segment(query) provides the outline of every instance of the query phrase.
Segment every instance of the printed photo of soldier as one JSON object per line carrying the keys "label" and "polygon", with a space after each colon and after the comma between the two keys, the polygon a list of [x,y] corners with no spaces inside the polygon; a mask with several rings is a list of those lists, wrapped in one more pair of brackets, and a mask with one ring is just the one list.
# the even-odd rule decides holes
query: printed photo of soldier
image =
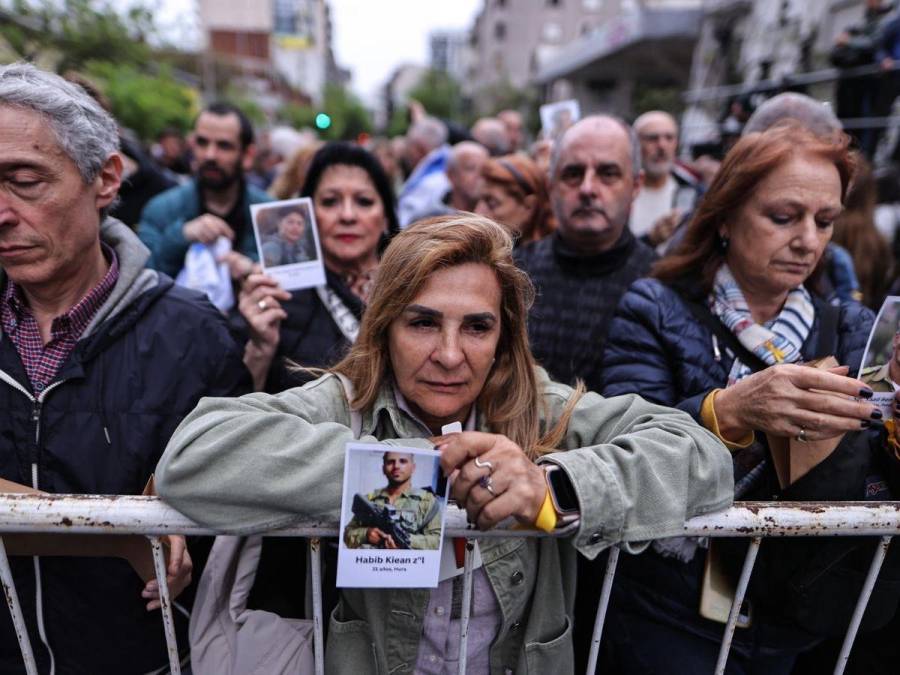
{"label": "printed photo of soldier", "polygon": [[439,550],[441,539],[441,513],[442,501],[436,496],[432,487],[413,487],[412,483],[416,468],[415,455],[402,452],[384,452],[382,460],[382,471],[387,481],[387,486],[364,494],[360,493],[354,494],[352,506],[353,516],[344,529],[343,537],[345,545],[350,548]]}

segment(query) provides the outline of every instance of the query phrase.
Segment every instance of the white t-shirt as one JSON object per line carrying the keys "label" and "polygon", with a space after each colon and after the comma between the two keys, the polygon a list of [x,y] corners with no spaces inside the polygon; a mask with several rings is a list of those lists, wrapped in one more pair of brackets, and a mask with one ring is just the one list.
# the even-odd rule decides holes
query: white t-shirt
{"label": "white t-shirt", "polygon": [[629,227],[635,236],[639,237],[649,233],[654,223],[661,217],[669,213],[672,209],[678,185],[673,176],[669,175],[661,188],[650,188],[644,185],[633,202],[630,216]]}

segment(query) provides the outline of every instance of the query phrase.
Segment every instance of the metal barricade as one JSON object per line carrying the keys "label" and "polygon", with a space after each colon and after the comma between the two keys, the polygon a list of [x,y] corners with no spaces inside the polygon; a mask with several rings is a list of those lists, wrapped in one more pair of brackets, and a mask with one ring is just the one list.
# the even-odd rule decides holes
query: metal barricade
{"label": "metal barricade", "polygon": [[[158,578],[171,673],[180,674],[172,608],[166,581],[165,558],[158,537],[171,534],[198,535],[221,534],[198,525],[155,497],[0,494],[0,576],[28,675],[37,675],[32,648],[20,607],[2,535],[18,533],[91,534],[135,534],[149,537]],[[900,502],[786,503],[739,503],[728,510],[688,520],[682,535],[704,537],[745,537],[751,540],[721,644],[715,675],[724,673],[738,615],[762,539],[776,537],[823,536],[880,536],[881,542],[874,555],[834,669],[835,675],[843,673],[857,632],[892,537],[900,532]],[[481,532],[467,528],[464,512],[450,510],[444,536],[467,538],[463,585],[464,589],[461,622],[459,672],[464,674],[473,574],[472,540],[505,537],[569,536],[575,527],[550,535],[522,529]],[[308,538],[311,547],[315,668],[317,675],[324,673],[324,652],[320,555],[322,538],[339,536],[337,523],[307,523],[265,534],[269,536],[298,536]],[[608,602],[620,551],[613,548],[609,557],[597,610],[588,665],[589,675],[595,670]]]}

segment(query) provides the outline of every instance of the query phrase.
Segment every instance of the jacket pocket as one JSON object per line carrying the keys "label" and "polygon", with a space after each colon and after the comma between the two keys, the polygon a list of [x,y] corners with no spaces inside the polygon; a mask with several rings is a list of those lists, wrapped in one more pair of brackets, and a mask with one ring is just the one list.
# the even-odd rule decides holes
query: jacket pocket
{"label": "jacket pocket", "polygon": [[564,630],[556,637],[544,642],[532,641],[525,644],[525,655],[527,667],[526,672],[530,674],[562,673],[574,673],[574,659],[572,637],[572,624],[570,618],[566,615]]}
{"label": "jacket pocket", "polygon": [[332,611],[329,622],[329,636],[326,647],[326,657],[325,670],[328,675],[342,675],[350,673],[362,675],[377,675],[381,672],[378,666],[376,651],[367,622],[359,619],[340,621],[335,617],[339,607]]}

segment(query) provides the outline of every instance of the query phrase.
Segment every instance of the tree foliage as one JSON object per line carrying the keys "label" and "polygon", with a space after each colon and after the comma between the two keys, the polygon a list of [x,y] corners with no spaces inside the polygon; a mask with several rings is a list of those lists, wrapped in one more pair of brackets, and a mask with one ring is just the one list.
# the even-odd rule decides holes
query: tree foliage
{"label": "tree foliage", "polygon": [[155,32],[152,10],[142,5],[133,5],[123,13],[117,12],[108,0],[13,0],[5,5],[8,15],[0,25],[0,35],[17,56],[26,60],[33,60],[38,56],[53,55],[57,72],[83,69],[89,62],[98,60],[111,61],[121,64],[145,64],[151,61],[151,50],[147,43],[148,37]]}
{"label": "tree foliage", "polygon": [[131,129],[143,140],[155,139],[162,129],[172,127],[185,132],[189,129],[199,108],[198,98],[196,92],[176,81],[166,67],[161,67],[158,73],[153,75],[140,72],[135,66],[95,61],[86,65],[86,72],[99,83],[112,108],[113,114],[122,125]]}
{"label": "tree foliage", "polygon": [[410,91],[409,97],[420,102],[429,114],[444,119],[459,122],[463,122],[463,99],[460,85],[454,78],[444,71],[430,69],[424,73],[418,84]]}

